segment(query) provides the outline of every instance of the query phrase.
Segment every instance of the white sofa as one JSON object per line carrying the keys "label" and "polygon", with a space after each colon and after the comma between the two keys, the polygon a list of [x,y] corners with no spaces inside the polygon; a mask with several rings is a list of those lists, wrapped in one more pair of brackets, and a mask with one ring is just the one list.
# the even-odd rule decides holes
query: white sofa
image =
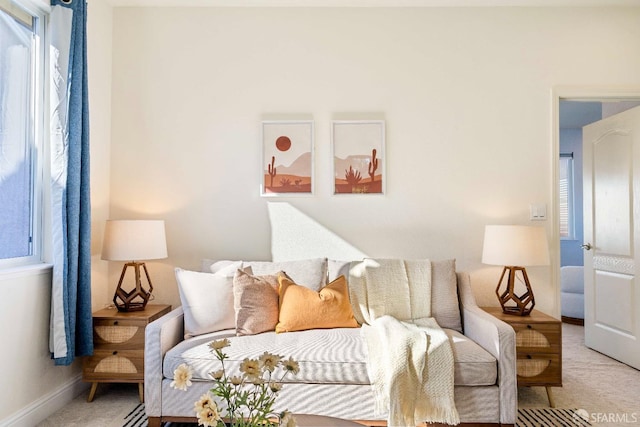
{"label": "white sofa", "polygon": [[[245,357],[256,357],[266,351],[292,357],[300,363],[300,374],[288,379],[276,401],[276,410],[287,409],[293,413],[319,415],[359,421],[366,425],[383,425],[387,414],[374,414],[374,402],[366,367],[367,347],[357,328],[318,329],[277,334],[269,331],[254,335],[236,336],[236,329],[232,327],[185,338],[185,314],[183,306],[178,308],[148,325],[146,329],[145,360],[145,404],[149,427],[157,427],[168,421],[196,421],[193,403],[213,385],[208,376],[213,358],[207,346],[212,340],[225,337],[231,340],[229,366],[238,363]],[[456,272],[454,262],[432,263],[440,267],[432,268],[432,315],[449,335],[455,359],[455,403],[462,424],[515,425],[517,414],[517,394],[515,336],[512,328],[479,308],[472,293],[468,274]],[[186,392],[170,388],[174,369],[181,363],[187,363],[194,368],[193,384]],[[243,263],[253,266],[253,274],[264,274],[284,270],[294,279],[304,273],[282,263]],[[348,262],[320,260],[325,269],[320,271],[325,283],[348,271]],[[454,282],[452,287],[437,285],[447,277]],[[453,273],[443,270],[445,265],[453,266]],[[204,262],[204,271],[212,263]],[[446,310],[452,303],[454,310]]]}

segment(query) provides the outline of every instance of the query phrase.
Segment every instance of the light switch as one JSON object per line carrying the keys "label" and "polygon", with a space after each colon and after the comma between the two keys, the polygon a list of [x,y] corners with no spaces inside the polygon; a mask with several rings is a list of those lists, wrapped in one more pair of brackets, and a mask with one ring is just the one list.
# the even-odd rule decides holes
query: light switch
{"label": "light switch", "polygon": [[530,207],[530,220],[546,220],[547,218],[547,214],[546,205],[544,204],[531,204]]}

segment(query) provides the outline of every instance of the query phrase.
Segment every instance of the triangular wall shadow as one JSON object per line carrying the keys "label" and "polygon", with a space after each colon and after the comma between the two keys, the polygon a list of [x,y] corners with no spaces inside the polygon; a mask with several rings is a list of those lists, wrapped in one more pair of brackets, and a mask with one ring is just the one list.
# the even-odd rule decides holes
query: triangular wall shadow
{"label": "triangular wall shadow", "polygon": [[268,202],[268,209],[271,226],[271,253],[273,261],[279,261],[326,257],[337,260],[359,260],[365,258],[366,254],[287,202]]}

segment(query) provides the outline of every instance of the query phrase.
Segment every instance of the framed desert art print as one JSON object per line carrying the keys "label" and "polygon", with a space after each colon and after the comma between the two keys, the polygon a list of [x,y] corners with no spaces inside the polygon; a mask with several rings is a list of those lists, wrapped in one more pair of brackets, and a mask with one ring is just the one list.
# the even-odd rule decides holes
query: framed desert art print
{"label": "framed desert art print", "polygon": [[385,174],[385,160],[384,156],[385,138],[385,123],[381,120],[369,120],[365,121],[332,121],[332,131],[334,194],[384,194]]}
{"label": "framed desert art print", "polygon": [[280,196],[313,195],[313,121],[262,121],[262,173],[261,196]]}

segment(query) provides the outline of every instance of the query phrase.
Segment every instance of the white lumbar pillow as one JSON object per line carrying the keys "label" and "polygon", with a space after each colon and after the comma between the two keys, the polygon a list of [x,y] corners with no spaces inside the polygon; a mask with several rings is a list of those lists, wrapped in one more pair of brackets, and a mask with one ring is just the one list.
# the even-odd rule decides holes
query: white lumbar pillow
{"label": "white lumbar pillow", "polygon": [[233,290],[233,278],[236,270],[242,268],[242,262],[236,262],[214,273],[207,273],[184,270],[176,267],[175,273],[184,314],[185,339],[195,336],[216,331],[235,328],[235,316]]}

